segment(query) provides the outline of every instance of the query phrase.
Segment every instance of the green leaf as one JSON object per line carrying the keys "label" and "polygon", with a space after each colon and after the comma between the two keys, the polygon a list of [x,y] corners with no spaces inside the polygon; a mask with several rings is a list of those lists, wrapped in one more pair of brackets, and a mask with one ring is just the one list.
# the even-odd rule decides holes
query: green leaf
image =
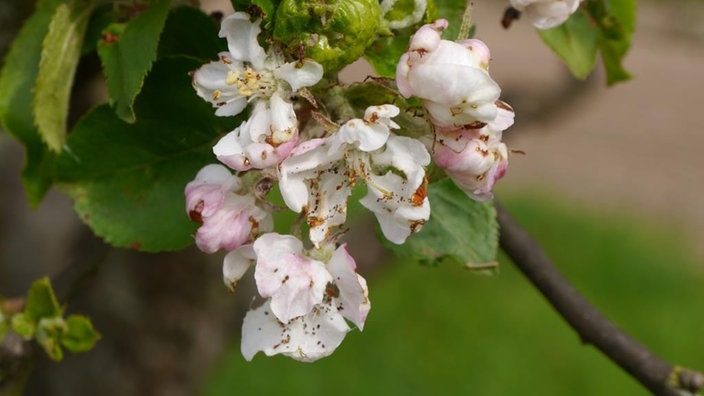
{"label": "green leaf", "polygon": [[204,62],[217,58],[219,52],[227,51],[227,41],[218,37],[219,28],[215,20],[205,14],[201,10],[191,7],[179,7],[172,10],[167,19],[159,44],[158,53],[160,59],[166,56],[181,55],[192,56]]}
{"label": "green leaf", "polygon": [[599,46],[599,29],[592,22],[589,16],[582,7],[563,24],[557,27],[546,30],[538,30],[538,33],[544,42],[562,59],[574,76],[580,79],[586,78],[594,68],[596,60],[597,51]]}
{"label": "green leaf", "polygon": [[[400,58],[407,49],[410,39],[420,25],[432,21],[438,17],[434,1],[428,0],[426,9],[425,20],[414,26],[408,28],[396,30],[392,34],[382,35],[377,38],[371,45],[366,48],[364,56],[370,63],[379,76],[392,78],[395,77],[396,67]],[[401,19],[403,14],[407,12],[412,11],[413,1],[404,0],[396,3],[392,9],[384,18],[393,20],[396,19]],[[443,11],[448,13],[454,6],[458,6],[459,2],[455,1],[443,2],[444,6]],[[464,8],[464,4],[460,6],[460,16]],[[457,22],[457,28],[459,28],[459,22]]]}
{"label": "green leaf", "polygon": [[93,6],[92,0],[74,0],[70,3],[58,5],[49,25],[49,30],[43,41],[38,75],[34,91],[33,109],[39,133],[42,138],[49,148],[55,152],[60,152],[66,139],[67,123],[70,95],[76,69],[80,56],[84,36]]}
{"label": "green leaf", "polygon": [[85,352],[93,348],[96,343],[100,338],[100,334],[95,331],[89,318],[79,315],[71,315],[65,320],[68,327],[67,333],[66,331],[61,338],[61,343],[65,348],[74,353]]}
{"label": "green leaf", "polygon": [[25,166],[22,177],[26,195],[31,206],[37,206],[52,184],[54,155],[48,151],[36,128],[32,111],[33,91],[37,75],[42,43],[55,10],[60,4],[64,4],[66,0],[43,0],[38,2],[35,12],[24,24],[5,59],[5,64],[0,75],[0,124],[25,146],[26,154]]}
{"label": "green leaf", "polygon": [[24,312],[30,320],[37,321],[43,318],[49,318],[63,315],[62,314],[62,310],[57,300],[49,280],[49,278],[45,277],[34,282],[31,286],[27,296]]}
{"label": "green leaf", "polygon": [[129,122],[135,122],[133,106],[135,100],[142,87],[144,80],[157,56],[157,49],[159,38],[165,23],[171,0],[155,0],[150,2],[148,8],[140,14],[125,24],[112,24],[104,31],[103,38],[98,44],[98,51],[107,81],[111,104],[115,107],[115,111],[119,117]]}
{"label": "green leaf", "polygon": [[417,234],[413,235],[402,245],[387,244],[395,253],[401,256],[409,256],[423,263],[432,263],[442,261],[449,261],[465,265],[487,264],[496,262],[496,258],[498,246],[498,224],[496,218],[496,212],[491,202],[478,202],[471,199],[449,179],[445,179],[429,185],[428,195],[431,207],[431,215],[429,220]]}
{"label": "green leaf", "polygon": [[82,54],[87,54],[97,50],[97,45],[100,40],[104,30],[112,23],[117,22],[117,16],[115,12],[113,4],[106,3],[96,5],[91,15],[87,26],[82,49]]}
{"label": "green leaf", "polygon": [[603,0],[604,4],[603,8],[606,12],[596,16],[598,20],[602,32],[599,43],[601,51],[603,64],[607,73],[607,84],[612,85],[619,82],[628,80],[633,76],[623,67],[622,62],[631,45],[631,39],[635,28],[636,12],[636,0]]}
{"label": "green leaf", "polygon": [[13,315],[11,319],[11,324],[12,330],[26,340],[33,338],[35,334],[37,322],[29,317],[23,313],[18,313]]}
{"label": "green leaf", "polygon": [[190,222],[185,211],[184,188],[202,166],[216,161],[211,149],[219,136],[232,129],[242,118],[232,117],[216,117],[210,105],[199,98],[193,91],[188,72],[201,65],[198,60],[184,58],[169,58],[156,63],[135,105],[138,121],[132,125],[122,121],[106,106],[100,106],[89,113],[76,125],[67,142],[67,149],[58,160],[58,175],[60,186],[75,199],[75,208],[82,220],[90,226],[96,234],[115,246],[132,248],[148,251],[175,250],[191,244],[196,224]]}
{"label": "green leaf", "polygon": [[618,37],[611,38],[619,41],[615,46],[618,54],[625,55],[630,47],[631,39],[635,29],[637,5],[636,0],[604,0],[610,17],[612,17],[617,22],[620,33]]}
{"label": "green leaf", "polygon": [[632,78],[632,75],[622,66],[622,56],[619,52],[619,50],[613,41],[604,38],[600,41],[600,45],[602,57],[602,61],[607,74],[607,84],[612,85],[616,83],[626,81]]}
{"label": "green leaf", "polygon": [[413,33],[412,29],[404,29],[391,36],[382,36],[376,39],[370,46],[366,48],[364,55],[379,76],[392,78],[395,77],[396,69],[399,60],[408,46],[410,38]]}
{"label": "green leaf", "polygon": [[65,320],[59,316],[60,317],[46,318],[42,318],[39,322],[36,333],[36,340],[45,351],[50,358],[55,361],[61,361],[63,358],[63,352],[61,348],[60,340],[68,330],[68,326]]}
{"label": "green leaf", "polygon": [[467,0],[445,0],[437,2],[437,16],[432,19],[433,20],[440,18],[447,19],[449,23],[448,28],[443,33],[443,38],[447,40],[454,41],[457,39],[460,29],[463,15],[467,4]]}

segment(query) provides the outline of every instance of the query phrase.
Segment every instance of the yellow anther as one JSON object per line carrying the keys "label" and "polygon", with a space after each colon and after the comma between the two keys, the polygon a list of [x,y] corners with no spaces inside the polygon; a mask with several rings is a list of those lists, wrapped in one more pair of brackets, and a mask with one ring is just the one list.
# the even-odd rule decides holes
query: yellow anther
{"label": "yellow anther", "polygon": [[238,80],[237,83],[238,92],[243,96],[250,96],[253,94],[253,90],[244,83],[243,82]]}
{"label": "yellow anther", "polygon": [[219,90],[215,90],[213,93],[213,100],[219,100],[222,94],[223,93]]}
{"label": "yellow anther", "polygon": [[230,70],[228,70],[227,73],[226,80],[226,84],[231,85],[232,85],[236,84],[239,78],[239,72]]}

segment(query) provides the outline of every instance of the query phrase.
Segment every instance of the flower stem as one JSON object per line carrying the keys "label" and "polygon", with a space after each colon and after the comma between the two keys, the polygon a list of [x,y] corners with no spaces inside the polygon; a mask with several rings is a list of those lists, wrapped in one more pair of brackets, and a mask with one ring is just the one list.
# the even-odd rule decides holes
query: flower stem
{"label": "flower stem", "polygon": [[461,41],[469,38],[469,34],[472,24],[472,12],[474,4],[473,0],[468,0],[462,19],[462,21],[458,35],[456,41]]}

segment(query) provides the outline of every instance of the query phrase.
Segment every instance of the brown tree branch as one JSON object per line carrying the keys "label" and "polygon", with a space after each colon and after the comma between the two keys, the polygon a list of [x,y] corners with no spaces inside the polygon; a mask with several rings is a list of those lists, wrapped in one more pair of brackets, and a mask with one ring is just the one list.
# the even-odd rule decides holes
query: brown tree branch
{"label": "brown tree branch", "polygon": [[554,266],[542,248],[510,215],[500,204],[496,202],[500,232],[500,245],[514,263],[576,332],[584,343],[593,345],[637,380],[655,395],[680,395],[680,391],[699,392],[704,388],[704,375],[699,372],[672,365],[654,354],[644,346],[634,340],[605,317],[580,294]]}

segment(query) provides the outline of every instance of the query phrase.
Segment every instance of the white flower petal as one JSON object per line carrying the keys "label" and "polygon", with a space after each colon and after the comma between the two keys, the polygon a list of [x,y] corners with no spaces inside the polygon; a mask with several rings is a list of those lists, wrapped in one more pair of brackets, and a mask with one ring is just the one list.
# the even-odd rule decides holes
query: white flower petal
{"label": "white flower petal", "polygon": [[469,107],[485,102],[493,104],[499,98],[501,90],[496,82],[491,78],[487,72],[481,69],[452,64],[420,64],[413,67],[411,82],[415,95],[423,99],[442,104],[453,106]]}
{"label": "white flower petal", "polygon": [[339,293],[335,304],[344,317],[348,319],[352,322],[362,331],[368,313],[371,307],[368,296],[368,289],[365,279],[356,273],[356,263],[346,250],[346,245],[341,245],[334,253],[327,265],[328,270],[332,276],[334,282],[338,289]]}
{"label": "white flower petal", "polygon": [[247,122],[244,122],[241,126],[221,138],[213,148],[213,153],[216,155],[217,159],[226,164],[230,168],[240,171],[251,169],[251,165],[247,159],[242,142],[242,138],[240,132],[247,127]]}
{"label": "white flower petal", "polygon": [[385,104],[383,105],[371,106],[366,108],[364,118],[366,122],[372,123],[376,123],[388,126],[396,125],[392,128],[400,128],[390,119],[400,114],[400,110],[397,106],[389,104]]}
{"label": "white flower petal", "polygon": [[495,119],[487,124],[487,128],[493,132],[501,132],[507,129],[514,124],[515,114],[513,108],[505,102],[500,100],[496,102],[497,108],[497,115]]}
{"label": "white flower petal", "polygon": [[239,185],[239,179],[233,175],[227,168],[219,164],[209,164],[201,169],[196,176],[196,181],[197,181],[203,184],[220,184],[227,185],[229,189]]}
{"label": "white flower petal", "polygon": [[404,188],[414,191],[420,186],[424,179],[426,170],[422,168],[430,163],[431,158],[425,146],[419,141],[410,137],[391,135],[388,140],[385,149],[372,153],[372,163],[377,167],[386,167],[390,166],[400,171],[405,175],[406,185]]}
{"label": "white flower petal", "polygon": [[539,29],[549,29],[560,25],[566,21],[578,8],[581,0],[511,0],[512,6],[523,12],[535,27]]}
{"label": "white flower petal", "polygon": [[279,184],[282,196],[287,206],[292,210],[296,212],[301,212],[308,203],[309,197],[308,185],[305,179],[313,177],[317,170],[329,168],[334,163],[342,159],[344,153],[340,151],[330,152],[328,148],[329,143],[328,139],[312,139],[302,143],[291,151],[290,156],[281,163],[279,167]]}
{"label": "white flower petal", "polygon": [[[241,64],[228,58],[232,55],[226,52],[218,54],[222,57],[220,61],[214,61],[204,65],[194,72],[192,82],[197,93],[200,97],[209,102],[216,108],[216,115],[221,116],[230,116],[238,114],[245,108],[247,103],[246,98],[242,96],[236,87],[226,82],[228,72],[242,69]],[[228,59],[229,64],[222,60]]]}
{"label": "white flower petal", "polygon": [[376,150],[382,147],[386,142],[390,134],[390,128],[400,128],[397,124],[390,119],[396,116],[401,112],[397,106],[388,105],[370,106],[365,111],[364,120],[357,119],[353,119],[346,122],[332,138],[337,141],[331,145],[331,150],[337,150],[343,143],[355,145],[361,151],[368,152]]}
{"label": "white flower petal", "polygon": [[249,268],[255,259],[255,255],[251,244],[243,245],[227,254],[224,259],[223,268],[223,279],[226,286],[232,291],[234,291],[239,281]]}
{"label": "white flower petal", "polygon": [[403,97],[408,98],[413,95],[413,89],[410,83],[409,78],[409,74],[411,70],[410,61],[410,56],[408,53],[404,53],[401,57],[397,65],[396,72],[396,78],[397,86],[399,90]]}
{"label": "white flower petal", "polygon": [[319,82],[323,75],[323,66],[312,60],[307,59],[300,62],[292,62],[283,64],[274,70],[274,75],[278,78],[287,81],[293,92],[297,91],[303,87],[310,87]]}
{"label": "white flower petal", "polygon": [[218,107],[215,112],[215,115],[223,117],[226,116],[233,116],[238,114],[243,111],[247,104],[246,98],[242,97],[226,102]]}
{"label": "white flower petal", "polygon": [[409,45],[409,51],[420,52],[431,52],[437,48],[441,40],[441,32],[445,30],[448,26],[448,21],[445,19],[439,19],[430,24],[423,25],[413,36]]}
{"label": "white flower petal", "polygon": [[380,176],[374,175],[369,175],[370,180],[367,184],[368,192],[366,196],[360,200],[360,203],[375,214],[385,237],[390,241],[396,244],[402,244],[412,232],[417,232],[428,219],[430,214],[430,207],[427,197],[423,194],[414,194],[409,197],[404,196],[406,181],[399,176],[391,172]]}
{"label": "white flower petal", "polygon": [[252,23],[248,14],[241,12],[236,12],[223,20],[221,24],[221,29],[219,33],[219,37],[223,37],[227,39],[229,52],[232,54],[233,59],[243,62],[250,62],[257,71],[263,67],[266,56],[264,50],[257,41],[257,37],[261,30],[260,27],[261,20],[259,19]]}
{"label": "white flower petal", "polygon": [[[359,150],[367,152],[376,150],[382,147],[388,138],[390,131],[388,127],[384,125],[374,124],[369,125],[362,120],[358,119],[353,119],[346,122],[333,137],[342,143],[344,143],[356,145]],[[338,143],[337,147],[341,146]]]}
{"label": "white flower petal", "polygon": [[308,201],[307,221],[310,227],[309,234],[310,240],[317,248],[320,243],[330,237],[334,227],[340,226],[346,221],[347,205],[348,198],[351,194],[351,188],[349,180],[345,172],[334,168],[329,171],[320,174],[317,180],[313,182],[316,186],[316,189],[310,188],[309,191],[310,195]]}
{"label": "white flower petal", "polygon": [[255,271],[255,278],[260,295],[264,297],[271,297],[271,307],[274,314],[279,320],[285,323],[295,317],[307,314],[318,303],[322,300],[327,283],[331,281],[331,277],[322,262],[311,259],[303,255],[303,244],[293,236],[270,233],[261,236],[254,242],[254,249],[257,255],[257,263]]}
{"label": "white flower petal", "polygon": [[434,124],[438,127],[460,127],[466,125],[472,125],[477,122],[491,122],[497,115],[497,106],[493,103],[487,101],[483,102],[474,103],[474,105],[460,107],[460,106],[455,107],[430,101],[424,101],[424,104],[430,114]]}
{"label": "white flower petal", "polygon": [[280,322],[272,313],[271,304],[267,301],[264,305],[248,312],[244,319],[242,330],[241,352],[246,360],[251,361],[257,352],[262,351],[268,356],[282,354],[303,362],[311,362],[330,355],[340,344],[350,329],[344,319],[333,306],[325,305],[316,305],[308,315],[295,318],[286,323]]}
{"label": "white flower petal", "polygon": [[252,168],[261,169],[272,167],[278,164],[279,157],[274,147],[266,143],[250,143],[245,147],[244,154]]}
{"label": "white flower petal", "polygon": [[298,137],[298,121],[292,104],[281,98],[278,94],[273,94],[269,101],[270,117],[268,128],[270,139],[270,143],[274,145],[280,145]]}

